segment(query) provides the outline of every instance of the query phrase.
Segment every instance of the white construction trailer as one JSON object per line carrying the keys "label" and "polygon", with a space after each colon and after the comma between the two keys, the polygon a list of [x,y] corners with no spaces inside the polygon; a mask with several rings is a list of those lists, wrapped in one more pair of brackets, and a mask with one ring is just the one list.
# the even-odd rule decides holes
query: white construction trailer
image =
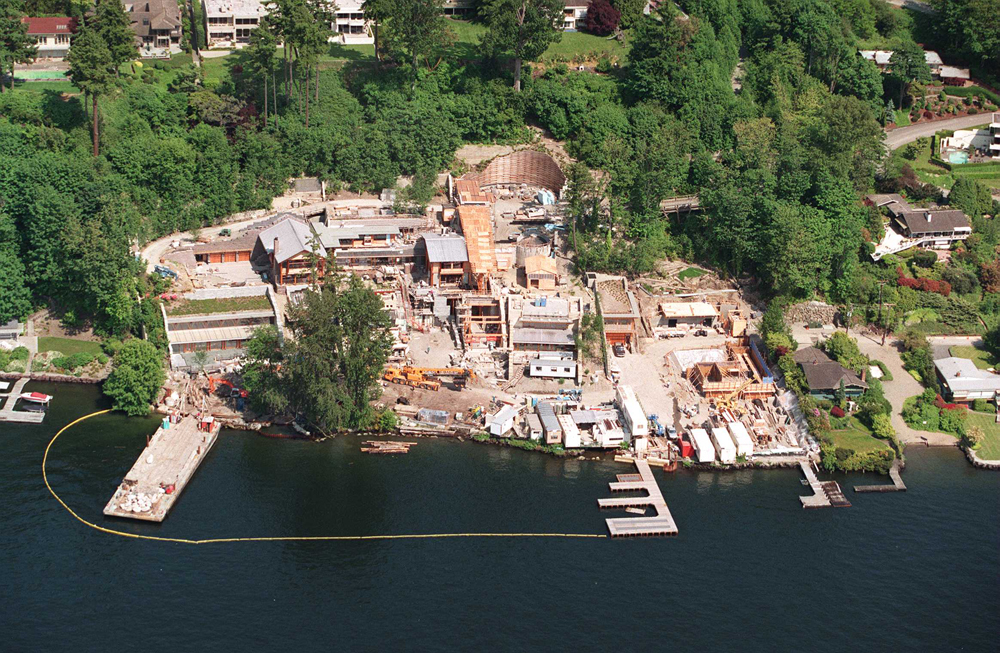
{"label": "white construction trailer", "polygon": [[748,431],[743,423],[739,422],[731,422],[727,424],[729,432],[736,447],[736,456],[743,456],[748,459],[753,455],[754,446],[753,441]]}
{"label": "white construction trailer", "polygon": [[711,439],[717,453],[719,461],[725,464],[731,464],[736,462],[736,448],[728,431],[724,428],[717,427],[712,429],[711,434]]}
{"label": "white construction trailer", "polygon": [[696,462],[701,463],[708,463],[716,461],[716,450],[707,432],[703,429],[697,428],[690,431],[691,443],[694,449]]}

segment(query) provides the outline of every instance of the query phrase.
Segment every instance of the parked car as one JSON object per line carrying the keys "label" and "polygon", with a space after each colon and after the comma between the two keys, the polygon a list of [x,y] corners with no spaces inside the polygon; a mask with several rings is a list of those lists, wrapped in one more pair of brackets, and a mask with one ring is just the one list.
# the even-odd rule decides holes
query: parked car
{"label": "parked car", "polygon": [[624,357],[626,353],[625,347],[621,344],[614,344],[613,347],[613,352],[614,356],[619,357]]}
{"label": "parked car", "polygon": [[694,332],[693,336],[703,336],[707,337],[709,334],[707,330],[705,329],[699,329]]}
{"label": "parked car", "polygon": [[229,237],[233,234],[232,233],[231,229],[227,228],[223,228],[219,233],[219,237]]}

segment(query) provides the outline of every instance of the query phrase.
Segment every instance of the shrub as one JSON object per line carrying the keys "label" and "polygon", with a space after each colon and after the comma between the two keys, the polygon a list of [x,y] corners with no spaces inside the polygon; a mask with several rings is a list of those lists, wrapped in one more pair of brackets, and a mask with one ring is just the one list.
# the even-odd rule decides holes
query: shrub
{"label": "shrub", "polygon": [[882,374],[882,382],[889,382],[893,380],[893,377],[891,373],[883,362],[877,360],[873,360],[872,363],[878,367]]}
{"label": "shrub", "polygon": [[587,10],[584,28],[588,31],[599,36],[605,36],[614,32],[617,28],[622,14],[610,4],[609,0],[591,0]]}
{"label": "shrub", "polygon": [[826,399],[822,399],[817,402],[818,407],[824,410],[830,411],[834,407],[831,401]]}
{"label": "shrub", "polygon": [[19,346],[10,352],[10,359],[18,361],[25,361],[29,359],[30,353],[28,349],[22,346]]}
{"label": "shrub", "polygon": [[830,415],[836,418],[841,418],[845,417],[845,411],[838,406],[833,406],[830,410]]}
{"label": "shrub", "polygon": [[986,399],[976,399],[973,403],[972,410],[976,412],[991,412],[991,407],[989,403]]}

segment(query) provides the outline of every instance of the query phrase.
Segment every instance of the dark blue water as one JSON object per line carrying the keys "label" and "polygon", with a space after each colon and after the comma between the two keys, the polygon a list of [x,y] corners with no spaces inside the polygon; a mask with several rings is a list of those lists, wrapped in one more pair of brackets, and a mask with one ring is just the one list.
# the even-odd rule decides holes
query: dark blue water
{"label": "dark blue water", "polygon": [[[804,489],[795,470],[659,474],[658,479],[682,533],[674,539],[459,539],[305,543],[291,542],[186,545],[140,541],[104,534],[76,522],[48,493],[41,479],[42,450],[60,425],[101,405],[93,387],[47,386],[57,397],[44,426],[0,426],[0,580],[0,651],[213,650],[484,650],[995,651],[1000,630],[1000,475],[972,469],[956,450],[909,449],[905,494],[849,495],[853,508],[803,511],[797,497]],[[315,444],[226,431],[164,525],[134,524],[103,518],[101,510],[156,423],[111,415],[90,420],[62,435],[51,451],[49,479],[65,501],[86,519],[123,530],[187,538],[449,532],[606,532],[596,498],[609,495],[606,483],[629,468],[611,462],[565,461],[509,449],[443,440],[423,440],[405,457],[360,455],[358,437]],[[847,483],[884,481],[857,475]]]}

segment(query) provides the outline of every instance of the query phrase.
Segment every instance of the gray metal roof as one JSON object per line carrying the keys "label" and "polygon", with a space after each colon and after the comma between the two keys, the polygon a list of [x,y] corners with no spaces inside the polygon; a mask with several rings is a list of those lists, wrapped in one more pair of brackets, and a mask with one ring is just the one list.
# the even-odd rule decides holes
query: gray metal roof
{"label": "gray metal roof", "polygon": [[934,361],[935,367],[943,380],[951,390],[1000,391],[1000,375],[978,369],[971,360],[957,357],[949,357]]}
{"label": "gray metal roof", "polygon": [[546,432],[554,432],[562,430],[559,423],[552,405],[546,402],[542,402],[537,405],[536,410],[543,427]]}
{"label": "gray metal roof", "polygon": [[513,344],[549,344],[570,346],[575,344],[575,340],[571,330],[555,329],[547,329],[525,328],[515,327],[512,331],[511,337]]}
{"label": "gray metal roof", "polygon": [[398,236],[400,232],[398,226],[392,225],[351,224],[346,226],[337,225],[329,226],[317,225],[316,230],[322,243],[325,247],[332,248],[339,246],[341,240],[356,240],[368,236]]}
{"label": "gray metal roof", "polygon": [[464,237],[452,235],[424,235],[424,239],[428,260],[432,263],[444,263],[465,262],[469,261],[466,243]]}

